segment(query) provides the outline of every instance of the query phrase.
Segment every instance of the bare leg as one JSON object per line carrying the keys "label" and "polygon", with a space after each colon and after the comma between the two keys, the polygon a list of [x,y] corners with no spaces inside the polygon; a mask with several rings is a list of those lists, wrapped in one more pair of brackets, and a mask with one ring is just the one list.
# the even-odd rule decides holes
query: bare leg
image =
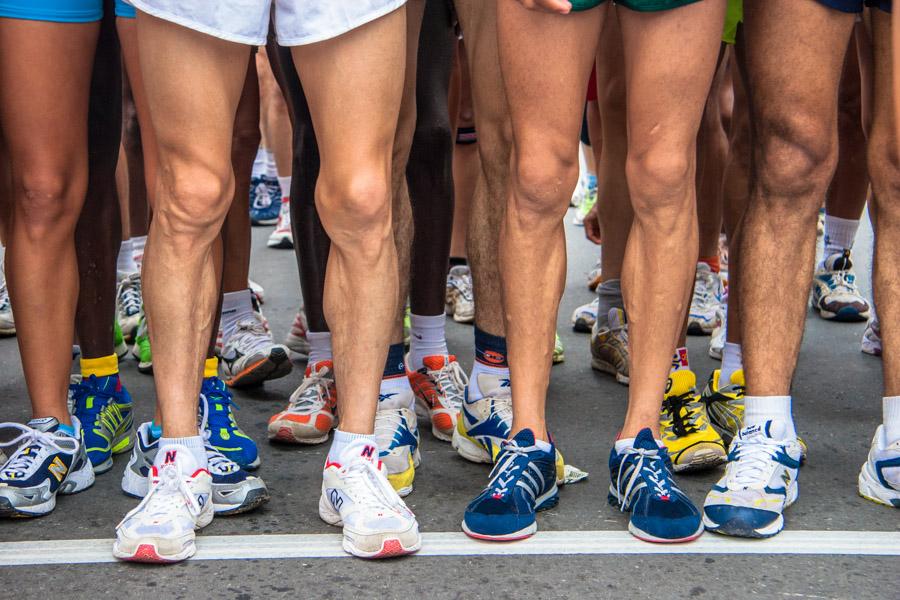
{"label": "bare leg", "polygon": [[477,143],[458,143],[458,133],[460,129],[469,130],[475,126],[471,86],[464,43],[459,42],[456,58],[456,64],[451,85],[451,99],[455,92],[456,104],[451,100],[451,118],[454,122],[453,136],[456,141],[453,151],[454,212],[450,256],[454,258],[467,258],[467,231],[469,227],[469,215],[476,184],[481,169],[479,160]]}

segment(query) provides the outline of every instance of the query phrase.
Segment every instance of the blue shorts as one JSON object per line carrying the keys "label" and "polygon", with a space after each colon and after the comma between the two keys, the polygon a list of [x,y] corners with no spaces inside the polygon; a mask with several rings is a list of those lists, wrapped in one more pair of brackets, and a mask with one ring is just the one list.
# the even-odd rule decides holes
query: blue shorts
{"label": "blue shorts", "polygon": [[115,0],[115,13],[117,17],[124,18],[136,18],[136,9],[132,5],[128,3],[123,0]]}
{"label": "blue shorts", "polygon": [[833,9],[848,13],[861,13],[864,6],[872,7],[890,13],[892,9],[892,0],[816,0],[821,4]]}
{"label": "blue shorts", "polygon": [[[30,20],[69,23],[80,23],[95,22],[101,20],[103,16],[103,0],[0,0],[0,17]],[[135,18],[135,8],[122,0],[115,0],[115,11],[117,16],[127,18]]]}

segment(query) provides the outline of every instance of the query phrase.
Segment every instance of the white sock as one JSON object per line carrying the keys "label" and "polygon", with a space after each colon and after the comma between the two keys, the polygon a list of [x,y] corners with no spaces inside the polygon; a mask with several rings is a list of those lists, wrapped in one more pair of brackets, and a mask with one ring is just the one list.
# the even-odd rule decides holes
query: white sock
{"label": "white sock", "polygon": [[449,355],[445,334],[445,317],[443,313],[435,316],[426,316],[411,314],[409,365],[410,369],[414,371],[423,368],[423,361],[426,356]]}
{"label": "white sock", "polygon": [[335,429],[332,442],[328,452],[327,459],[330,462],[334,462],[339,463],[340,456],[345,448],[358,440],[364,440],[377,447],[377,443],[374,434],[359,434],[346,432],[339,429]]}
{"label": "white sock", "polygon": [[154,465],[159,466],[163,464],[165,460],[165,446],[178,445],[187,448],[196,462],[199,468],[208,469],[208,461],[203,438],[198,435],[189,437],[175,438],[161,437],[158,446],[159,450],[154,461]]}
{"label": "white sock", "polygon": [[275,157],[274,153],[267,151],[266,162],[266,176],[274,179],[278,177],[277,168]]}
{"label": "white sock", "polygon": [[719,379],[719,385],[720,389],[731,384],[731,377],[733,373],[743,368],[742,363],[742,350],[741,345],[736,343],[726,342],[723,350],[721,368]]}
{"label": "white sock", "polygon": [[265,149],[261,146],[258,149],[252,168],[252,178],[258,178],[265,174],[267,158]]}
{"label": "white sock", "polygon": [[290,194],[292,182],[292,177],[290,176],[283,177],[279,176],[278,178],[278,182],[281,189],[282,197],[290,197]]}
{"label": "white sock", "polygon": [[508,381],[510,377],[510,373],[509,368],[495,367],[486,365],[476,360],[471,371],[468,388],[468,394],[469,402],[474,402],[481,399],[485,396],[478,383],[479,375],[483,374]]}
{"label": "white sock", "polygon": [[136,262],[142,259],[144,252],[147,239],[146,235],[142,236],[133,236],[131,240],[133,251],[133,255],[135,258]]}
{"label": "white sock", "polygon": [[412,390],[408,377],[404,375],[393,377],[382,378],[379,391],[379,408],[408,408],[415,411],[415,396]]}
{"label": "white sock", "polygon": [[826,213],[825,217],[824,238],[824,248],[823,259],[831,254],[841,253],[846,249],[852,249],[860,222],[859,220],[847,219],[831,216]]}
{"label": "white sock", "polygon": [[117,259],[117,269],[120,279],[125,276],[138,272],[139,268],[134,260],[133,244],[131,239],[122,240]]}
{"label": "white sock", "polygon": [[883,397],[883,420],[885,441],[889,445],[900,439],[900,396]]}
{"label": "white sock", "polygon": [[745,396],[744,401],[745,410],[744,415],[744,427],[752,425],[763,425],[770,420],[778,420],[784,422],[786,426],[785,436],[789,439],[796,437],[796,433],[792,416],[790,396]]}
{"label": "white sock", "polygon": [[253,310],[250,290],[246,289],[238,291],[225,293],[223,299],[220,325],[223,335],[223,343],[227,343],[240,321],[253,318]]}
{"label": "white sock", "polygon": [[680,347],[675,350],[673,357],[670,373],[683,370],[690,370],[688,351],[687,347]]}
{"label": "white sock", "polygon": [[329,361],[333,360],[331,340],[331,335],[330,331],[322,332],[307,331],[307,338],[310,348],[307,365],[312,365],[322,361]]}

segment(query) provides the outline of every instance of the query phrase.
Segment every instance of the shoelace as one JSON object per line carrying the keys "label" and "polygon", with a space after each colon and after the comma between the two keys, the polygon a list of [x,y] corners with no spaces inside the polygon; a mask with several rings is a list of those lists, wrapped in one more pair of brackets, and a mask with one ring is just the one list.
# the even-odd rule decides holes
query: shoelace
{"label": "shoelace", "polygon": [[517,460],[521,457],[527,457],[529,451],[533,451],[535,447],[522,447],[514,440],[510,440],[503,443],[500,456],[497,464],[492,471],[488,487],[495,497],[503,497],[514,487],[522,472],[522,464]]}
{"label": "shoelace", "polygon": [[359,459],[341,468],[344,481],[348,484],[355,504],[369,509],[394,511],[406,509],[406,505],[390,485],[387,480],[379,471],[377,465],[368,460]]}
{"label": "shoelace", "polygon": [[448,404],[447,408],[458,409],[462,404],[464,396],[464,391],[468,385],[468,378],[458,362],[455,361],[451,362],[447,362],[439,371],[433,372],[433,376],[440,393],[444,396]]}
{"label": "shoelace", "polygon": [[[25,477],[35,464],[40,452],[41,447],[48,446],[59,452],[70,454],[76,453],[80,446],[79,440],[73,437],[60,432],[45,432],[17,423],[8,422],[0,424],[0,429],[10,429],[19,431],[19,435],[8,441],[4,442],[0,441],[0,447],[6,447],[19,446],[3,467],[2,474],[6,476]],[[32,452],[25,455],[24,451],[29,448],[34,448]]]}
{"label": "shoelace", "polygon": [[[210,471],[225,474],[231,473],[236,471],[241,467],[236,463],[229,459],[212,445],[210,441],[211,432],[208,426],[209,420],[209,400],[207,396],[201,393],[199,405],[200,415],[200,431],[203,439]],[[230,396],[230,392],[223,396],[225,402],[236,406]]]}
{"label": "shoelace", "polygon": [[696,406],[693,389],[683,394],[666,397],[663,401],[662,409],[668,414],[669,419],[672,423],[671,429],[676,436],[682,437],[691,433],[695,433],[705,427],[698,427],[697,421],[701,415],[697,412],[700,406]]}
{"label": "shoelace", "polygon": [[707,306],[713,303],[715,299],[715,281],[712,279],[719,276],[712,272],[704,272],[700,271],[697,276],[692,297],[692,305],[697,306]]}
{"label": "shoelace", "polygon": [[181,474],[177,466],[173,464],[168,464],[159,469],[158,481],[154,485],[152,481],[149,491],[142,501],[124,517],[120,525],[138,513],[152,521],[170,522],[174,511],[186,509],[193,518],[199,515],[202,509],[194,494]]}
{"label": "shoelace", "polygon": [[464,300],[470,301],[473,299],[473,295],[471,275],[467,272],[457,272],[455,273],[451,273],[448,282],[449,286],[457,290]]}
{"label": "shoelace", "polygon": [[735,438],[732,444],[731,452],[737,459],[728,464],[732,469],[729,475],[732,482],[741,487],[746,488],[765,486],[768,482],[768,475],[771,469],[771,463],[781,448],[781,444],[777,441],[760,435],[745,439]]}
{"label": "shoelace", "polygon": [[8,292],[7,285],[4,278],[3,283],[0,283],[0,312],[5,312],[11,310],[11,303],[10,298]]}
{"label": "shoelace", "polygon": [[256,315],[253,320],[244,320],[239,322],[234,332],[228,340],[228,346],[237,346],[243,355],[249,356],[258,352],[266,352],[272,344],[272,340],[269,335],[262,320]]}
{"label": "shoelace", "polygon": [[211,402],[223,405],[224,410],[221,411],[228,425],[234,428],[237,428],[233,413],[233,409],[240,410],[240,406],[235,402],[231,393],[226,389],[214,388],[211,392],[201,393],[200,398],[199,407],[201,419],[201,430],[206,432],[209,428],[209,424],[213,421],[219,422],[223,419],[216,419],[215,416],[220,413],[211,411],[209,406]]}
{"label": "shoelace", "polygon": [[330,392],[330,388],[333,383],[333,378],[330,367],[320,367],[317,371],[313,371],[307,376],[303,380],[296,393],[293,395],[289,405],[288,410],[294,412],[301,412],[305,410],[318,410],[325,404]]}
{"label": "shoelace", "polygon": [[831,283],[832,291],[837,292],[842,292],[846,294],[859,295],[858,287],[855,282],[855,276],[850,270],[838,270],[830,272],[831,278]]}
{"label": "shoelace", "polygon": [[257,210],[261,210],[269,207],[272,203],[272,198],[270,195],[267,184],[263,180],[259,180],[259,182],[252,188],[251,193],[253,197],[252,207]]}
{"label": "shoelace", "polygon": [[484,396],[491,401],[494,413],[498,415],[501,420],[509,425],[512,423],[512,396],[510,387],[502,387]]}
{"label": "shoelace", "polygon": [[118,293],[119,297],[121,312],[129,316],[136,314],[140,311],[142,303],[141,286],[141,277],[140,273],[135,273],[125,278],[120,284]]}
{"label": "shoelace", "polygon": [[389,448],[393,441],[396,433],[403,424],[403,417],[400,409],[379,409],[376,413],[374,429],[375,438],[380,442],[378,447]]}
{"label": "shoelace", "polygon": [[659,451],[631,447],[624,451],[625,456],[637,456],[637,460],[626,485],[624,492],[622,492],[622,474],[624,469],[620,468],[617,476],[616,489],[620,492],[620,496],[624,499],[621,504],[620,509],[624,511],[632,490],[638,484],[640,479],[645,480],[651,489],[651,493],[659,497],[668,497],[674,487],[671,482],[669,472]]}
{"label": "shoelace", "polygon": [[[97,416],[94,422],[109,432],[115,432],[124,419],[122,408],[114,399],[112,395],[107,393],[96,386],[97,376],[91,375],[87,382],[83,381],[74,385],[73,396],[77,406],[87,396],[101,397],[106,401],[95,403],[93,409],[81,408],[86,413],[94,412]],[[99,431],[96,426],[93,431]]]}

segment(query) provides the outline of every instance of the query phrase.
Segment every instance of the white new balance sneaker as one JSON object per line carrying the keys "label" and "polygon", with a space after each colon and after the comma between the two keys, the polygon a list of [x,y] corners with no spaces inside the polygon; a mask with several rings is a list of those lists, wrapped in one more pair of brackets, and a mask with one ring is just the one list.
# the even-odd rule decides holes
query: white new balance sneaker
{"label": "white new balance sneaker", "polygon": [[459,265],[451,268],[448,274],[446,288],[446,314],[451,315],[454,321],[461,323],[473,323],[475,310],[472,278],[470,268],[464,265]]}

